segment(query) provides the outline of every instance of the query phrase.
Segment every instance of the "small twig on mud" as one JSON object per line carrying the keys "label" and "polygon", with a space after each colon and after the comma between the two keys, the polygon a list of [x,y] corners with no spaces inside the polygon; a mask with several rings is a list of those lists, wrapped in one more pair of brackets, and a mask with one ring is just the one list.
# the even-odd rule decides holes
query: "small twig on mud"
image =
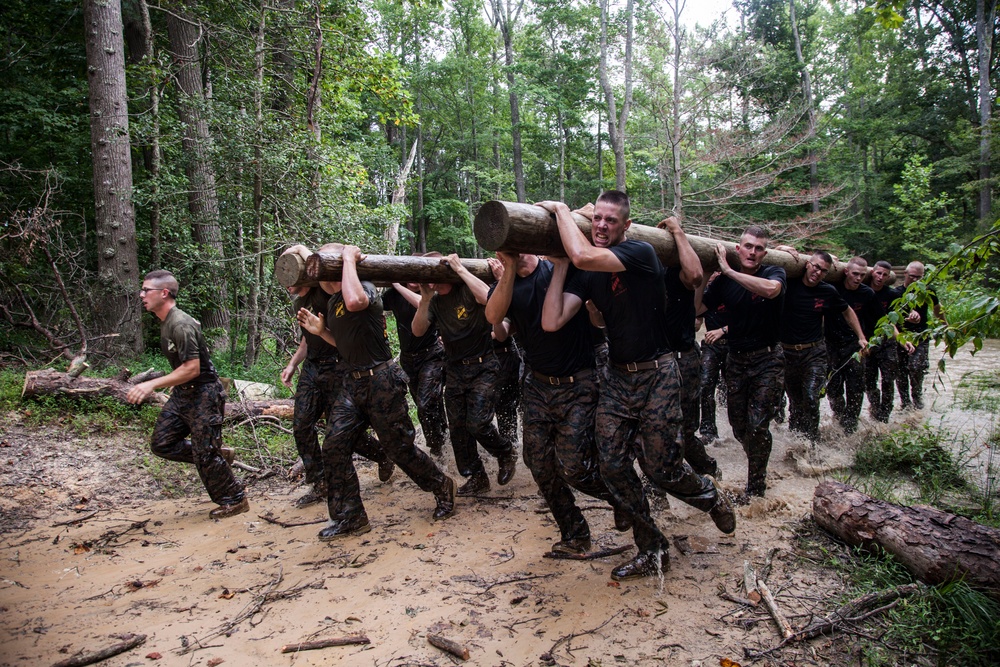
{"label": "small twig on mud", "polygon": [[51,528],[52,527],[67,526],[75,524],[81,523],[97,515],[101,510],[96,510],[84,516],[75,518],[70,520],[63,521],[52,524]]}
{"label": "small twig on mud", "polygon": [[476,595],[482,595],[494,588],[512,583],[538,579],[545,579],[557,576],[557,574],[553,573],[552,574],[534,575],[520,577],[516,577],[501,581],[495,582],[487,586]]}
{"label": "small twig on mud", "polygon": [[289,528],[308,525],[312,525],[327,522],[329,519],[322,518],[313,520],[285,522],[278,519],[269,514],[259,514],[258,517],[266,521],[266,522],[278,525],[284,528]]}
{"label": "small twig on mud", "polygon": [[14,580],[7,578],[0,578],[2,582],[14,585],[23,589],[28,589],[30,588]]}
{"label": "small twig on mud", "polygon": [[772,568],[772,562],[774,557],[781,549],[774,547],[769,550],[765,562],[758,575],[758,578],[762,580],[767,581]]}
{"label": "small twig on mud", "polygon": [[262,469],[253,467],[239,461],[234,461],[231,467],[255,474],[259,474],[263,471]]}
{"label": "small twig on mud", "polygon": [[558,647],[563,643],[567,643],[578,637],[596,633],[622,613],[620,610],[598,626],[592,629],[563,636],[556,640],[549,651],[541,656],[542,660],[550,665],[555,663],[554,654]]}
{"label": "small twig on mud", "polygon": [[840,630],[854,634],[864,634],[856,631],[841,627],[846,624],[861,622],[895,607],[900,599],[916,593],[923,587],[919,584],[908,584],[903,586],[867,594],[854,599],[843,605],[824,618],[816,619],[803,629],[795,632],[772,648],[760,652],[744,647],[744,653],[747,657],[755,660],[779,650],[790,643],[813,638],[831,631]]}
{"label": "small twig on mud", "polygon": [[354,635],[345,637],[333,638],[324,640],[310,641],[286,645],[282,646],[281,653],[294,653],[331,647],[365,644],[366,645],[371,643],[369,638],[363,635]]}

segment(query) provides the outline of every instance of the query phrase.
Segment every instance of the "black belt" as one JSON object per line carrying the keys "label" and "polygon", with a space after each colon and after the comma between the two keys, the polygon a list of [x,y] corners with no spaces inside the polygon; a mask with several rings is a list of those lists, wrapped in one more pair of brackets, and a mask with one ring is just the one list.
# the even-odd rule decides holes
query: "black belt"
{"label": "black belt", "polygon": [[615,368],[629,372],[634,372],[657,369],[663,365],[669,359],[677,358],[676,353],[670,352],[660,356],[654,360],[643,362],[632,362],[624,364],[614,363]]}
{"label": "black belt", "polygon": [[487,360],[488,360],[489,356],[481,356],[477,357],[462,359],[458,362],[463,365],[474,365],[482,363]]}
{"label": "black belt", "polygon": [[360,379],[364,377],[369,377],[373,376],[378,372],[388,367],[391,361],[385,361],[370,368],[362,370],[351,371],[350,374],[354,379]]}
{"label": "black belt", "polygon": [[746,351],[735,350],[731,348],[729,350],[729,354],[734,354],[738,356],[748,357],[769,352],[777,351],[780,348],[776,345],[768,346]]}
{"label": "black belt", "polygon": [[554,386],[566,384],[571,384],[584,379],[594,374],[596,369],[585,369],[574,375],[566,377],[558,377],[545,375],[537,372],[532,371],[533,376],[540,382]]}
{"label": "black belt", "polygon": [[796,351],[800,351],[812,348],[824,343],[824,339],[820,339],[815,341],[807,343],[799,344],[794,344],[782,343],[783,349],[788,349]]}

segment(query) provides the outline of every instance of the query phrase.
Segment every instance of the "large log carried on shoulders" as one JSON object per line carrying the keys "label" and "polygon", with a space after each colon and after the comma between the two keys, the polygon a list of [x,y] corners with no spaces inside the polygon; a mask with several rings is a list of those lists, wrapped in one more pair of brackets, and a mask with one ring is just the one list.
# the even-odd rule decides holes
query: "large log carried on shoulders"
{"label": "large log carried on shoulders", "polygon": [[[486,250],[561,256],[565,256],[554,215],[540,207],[528,204],[502,201],[489,201],[481,207],[475,218],[473,228],[478,243]],[[676,266],[680,263],[672,235],[668,231],[634,223],[627,230],[627,238],[646,242],[653,246],[661,261],[668,266]],[[764,264],[782,266],[789,278],[800,277],[803,273],[808,256],[804,254],[797,258],[786,252],[770,249],[763,260]],[[688,234],[689,242],[706,270],[715,270],[718,266],[715,249],[720,241]],[[580,229],[590,240],[592,224],[587,217],[575,212],[572,217]],[[841,281],[846,263],[836,262],[825,279],[829,282]],[[722,240],[728,251],[727,258],[731,267],[737,268],[736,244]]]}
{"label": "large log carried on shoulders", "polygon": [[[449,267],[446,260],[440,257],[395,256],[391,255],[365,255],[363,260],[356,265],[359,279],[385,285],[395,282],[406,283],[461,283],[461,278]],[[280,256],[275,262],[274,277],[283,287],[316,285],[320,281],[341,281],[343,263],[340,253],[314,253],[306,259],[293,253]],[[461,259],[463,266],[473,274],[488,284],[495,280],[486,259]]]}

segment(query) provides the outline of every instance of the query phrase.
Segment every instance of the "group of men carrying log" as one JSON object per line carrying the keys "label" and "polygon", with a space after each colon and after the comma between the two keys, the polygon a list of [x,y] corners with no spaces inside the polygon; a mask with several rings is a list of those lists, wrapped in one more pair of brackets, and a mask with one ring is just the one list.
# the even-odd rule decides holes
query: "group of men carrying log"
{"label": "group of men carrying log", "polygon": [[[565,203],[543,201],[536,206],[554,216],[564,257],[502,251],[490,263],[494,286],[472,274],[454,254],[444,259],[459,282],[394,284],[384,292],[359,277],[360,248],[331,243],[319,251],[341,255],[340,280],[319,280],[318,285],[290,285],[303,338],[280,379],[288,386],[301,363],[295,399],[294,434],[310,488],[297,505],[326,501],[331,521],[318,535],[325,541],[370,531],[352,458],[355,452],[378,463],[380,480],[388,481],[396,464],[435,500],[433,520],[447,519],[455,512],[456,496],[473,497],[491,488],[477,445],[497,459],[497,484],[508,484],[516,470],[515,432],[493,425],[497,399],[505,384],[503,368],[518,368],[512,336],[524,354],[522,455],[561,532],[551,551],[580,557],[591,550],[590,530],[574,498],[573,489],[610,503],[618,530],[632,529],[638,555],[612,570],[612,579],[623,580],[657,574],[668,568],[668,541],[655,523],[635,462],[654,486],[707,513],[723,533],[734,533],[737,518],[731,502],[717,485],[718,467],[698,437],[702,362],[694,334],[697,315],[721,324],[706,333],[706,345],[726,346],[729,421],[748,458],[747,496],[764,496],[771,443],[770,425],[784,390],[789,392],[792,427],[814,438],[818,431],[819,343],[809,339],[842,313],[860,351],[869,337],[854,312],[860,308],[821,280],[833,261],[826,253],[814,254],[801,281],[788,285],[783,267],[764,265],[769,235],[760,227],[747,228],[736,249],[737,266],[731,268],[725,245],[714,248],[720,272],[707,288],[702,263],[675,217],[659,224],[672,237],[679,265],[665,268],[651,243],[629,237],[630,205],[625,193],[609,190],[583,212],[592,219],[589,240]],[[248,511],[247,501],[226,460],[219,436],[218,383],[196,321],[176,309],[177,282],[168,272],[152,272],[143,280],[143,304],[163,321],[160,344],[175,370],[169,376],[135,386],[128,400],[140,403],[155,387],[176,387],[153,432],[153,452],[161,456],[194,463],[217,507],[211,514],[218,519]],[[444,413],[462,486],[443,473],[439,463],[444,440]],[[429,448],[439,462],[417,447],[406,399],[408,383]],[[403,368],[391,357],[384,310],[396,313]],[[323,412],[328,425],[321,446],[315,425]],[[798,354],[793,373],[786,372],[786,354]],[[298,245],[286,253],[310,254]]]}

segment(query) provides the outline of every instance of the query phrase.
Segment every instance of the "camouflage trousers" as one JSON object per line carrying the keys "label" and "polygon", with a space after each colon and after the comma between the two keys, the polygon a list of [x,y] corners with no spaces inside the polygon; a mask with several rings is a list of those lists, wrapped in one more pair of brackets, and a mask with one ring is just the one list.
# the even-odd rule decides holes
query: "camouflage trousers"
{"label": "camouflage trousers", "polygon": [[766,489],[766,471],[772,447],[772,436],[769,429],[770,422],[775,416],[783,391],[784,358],[781,347],[777,346],[747,353],[729,352],[727,359],[727,413],[735,436],[742,446],[748,458],[747,494],[763,496]]}
{"label": "camouflage trousers", "polygon": [[859,345],[855,342],[841,347],[828,349],[830,377],[827,388],[827,397],[833,412],[845,432],[850,433],[856,431],[865,393],[865,375],[864,360],[856,360],[851,357],[860,350]]}
{"label": "camouflage trousers", "polygon": [[509,351],[505,352],[499,349],[494,350],[500,365],[497,384],[496,417],[499,433],[507,440],[515,444],[518,440],[518,414],[522,405],[521,378],[522,359],[520,351],[514,343],[510,342]]}
{"label": "camouflage trousers", "polygon": [[713,344],[701,343],[700,415],[700,423],[699,427],[702,437],[714,439],[718,434],[716,418],[717,407],[716,400],[716,391],[721,383],[724,389],[725,375],[725,364],[728,352],[728,344],[717,342]]}
{"label": "camouflage trousers", "polygon": [[788,425],[790,430],[803,434],[815,444],[819,439],[820,405],[823,386],[826,379],[828,364],[828,357],[825,341],[820,341],[816,346],[802,350],[796,350],[784,345],[783,352],[785,360],[784,381],[784,388],[788,398]]}
{"label": "camouflage trousers", "polygon": [[598,372],[592,371],[589,375],[570,384],[553,385],[528,374],[523,384],[524,416],[523,439],[523,458],[559,526],[562,540],[590,539],[589,525],[575,502],[573,488],[593,497],[611,502],[611,495],[600,474],[595,437],[595,418],[599,393]]}
{"label": "camouflage trousers", "polygon": [[427,454],[414,445],[415,430],[408,413],[406,398],[406,376],[397,363],[390,361],[380,371],[356,378],[350,373],[343,374],[343,387],[331,409],[326,436],[322,448],[324,469],[328,491],[328,507],[330,518],[335,521],[354,519],[365,516],[357,473],[352,461],[353,445],[370,425],[375,431],[384,451],[392,461],[425,492],[436,492],[446,488],[447,478]]}
{"label": "camouflage trousers", "polygon": [[244,500],[244,489],[221,454],[225,396],[221,382],[215,382],[185,387],[175,386],[154,425],[151,440],[151,451],[155,455],[168,460],[185,463],[193,463],[212,501],[220,505],[236,504]]}
{"label": "camouflage trousers", "polygon": [[400,354],[400,363],[408,378],[409,391],[416,405],[418,419],[421,425],[428,449],[433,452],[440,452],[444,445],[447,425],[445,413],[443,392],[445,376],[445,360],[443,347],[439,343],[430,349],[414,354]]}
{"label": "camouflage trousers", "polygon": [[869,403],[869,411],[872,418],[882,422],[888,422],[893,408],[895,384],[899,370],[899,363],[896,343],[890,340],[870,349],[865,362],[865,381],[866,393]]}
{"label": "camouflage trousers", "polygon": [[[323,416],[327,415],[343,384],[344,373],[338,361],[324,362],[311,361],[307,359],[302,365],[294,399],[293,435],[298,453],[304,465],[306,482],[320,489],[326,486],[322,455],[317,432],[317,423]],[[378,440],[363,430],[351,447],[354,452],[372,461],[383,462],[387,459]]]}
{"label": "camouflage trousers", "polygon": [[918,408],[923,408],[922,396],[924,379],[929,367],[929,351],[930,343],[929,339],[925,338],[917,344],[914,354],[908,354],[904,348],[897,345],[899,365],[896,381],[901,401],[901,405],[904,409],[910,406],[911,402]]}
{"label": "camouflage trousers", "polygon": [[489,355],[480,363],[451,362],[447,364],[446,373],[445,401],[450,437],[459,473],[464,477],[486,472],[478,453],[477,442],[483,446],[491,455],[498,458],[511,455],[513,451],[512,443],[501,435],[493,422],[496,398],[496,387],[499,363],[495,356]]}
{"label": "camouflage trousers", "polygon": [[701,353],[696,343],[690,350],[677,353],[677,364],[681,379],[681,387],[680,391],[682,418],[682,433],[684,448],[684,458],[698,474],[717,475],[718,470],[717,461],[706,453],[705,443],[696,434],[700,421],[701,389]]}
{"label": "camouflage trousers", "polygon": [[657,369],[629,372],[613,364],[609,369],[608,379],[601,390],[596,419],[596,430],[601,475],[612,495],[614,504],[629,515],[633,522],[633,538],[640,552],[653,552],[667,549],[668,541],[656,525],[651,515],[649,503],[634,467],[635,459],[651,482],[682,501],[707,512],[716,502],[716,490],[708,478],[697,475],[683,458],[683,446],[681,433],[680,378],[675,358],[664,354]]}

